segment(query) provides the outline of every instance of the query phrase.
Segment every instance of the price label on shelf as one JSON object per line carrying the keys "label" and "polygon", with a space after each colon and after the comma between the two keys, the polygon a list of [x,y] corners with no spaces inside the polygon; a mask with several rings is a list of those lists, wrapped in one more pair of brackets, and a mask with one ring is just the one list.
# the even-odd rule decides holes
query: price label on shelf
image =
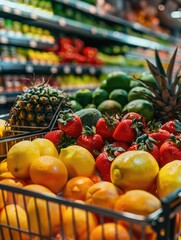
{"label": "price label on shelf", "polygon": [[35,20],[39,18],[38,17],[35,13],[32,12],[30,15],[31,18]]}
{"label": "price label on shelf", "polygon": [[34,70],[32,65],[26,65],[25,69],[27,73],[32,73]]}
{"label": "price label on shelf", "polygon": [[66,22],[64,18],[60,18],[59,23],[59,25],[63,27],[66,26]]}
{"label": "price label on shelf", "polygon": [[51,67],[50,71],[52,74],[56,74],[58,72],[58,68],[54,66],[52,67]]}
{"label": "price label on shelf", "polygon": [[38,44],[37,43],[36,41],[32,40],[29,42],[30,47],[35,48],[36,48]]}
{"label": "price label on shelf", "polygon": [[93,6],[91,6],[88,11],[92,14],[95,14],[96,12],[96,8]]}
{"label": "price label on shelf", "polygon": [[96,69],[94,67],[90,67],[89,70],[90,74],[94,75],[96,73]]}
{"label": "price label on shelf", "polygon": [[11,8],[9,6],[5,5],[3,5],[2,9],[4,12],[11,13]]}
{"label": "price label on shelf", "polygon": [[65,66],[63,69],[63,73],[67,74],[70,73],[71,70],[69,66]]}
{"label": "price label on shelf", "polygon": [[17,9],[14,9],[14,14],[19,15],[21,15],[21,10]]}
{"label": "price label on shelf", "polygon": [[95,35],[97,32],[97,28],[96,27],[92,27],[91,29],[91,33]]}
{"label": "price label on shelf", "polygon": [[9,43],[8,42],[8,38],[6,37],[0,37],[0,43],[5,44]]}
{"label": "price label on shelf", "polygon": [[78,65],[75,69],[75,71],[77,74],[81,74],[82,72],[82,68],[79,66]]}

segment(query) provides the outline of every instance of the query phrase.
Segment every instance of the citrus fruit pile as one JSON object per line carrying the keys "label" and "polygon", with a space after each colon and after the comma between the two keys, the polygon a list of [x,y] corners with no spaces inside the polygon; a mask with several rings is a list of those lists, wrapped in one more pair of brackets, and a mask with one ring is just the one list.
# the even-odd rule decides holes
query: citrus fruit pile
{"label": "citrus fruit pile", "polygon": [[[148,121],[141,115],[135,112],[131,112],[121,115],[100,115],[96,118],[93,113],[94,121],[90,120],[91,112],[87,115],[92,124],[88,125],[83,124],[81,117],[74,112],[67,110],[57,120],[58,129],[50,131],[42,138],[20,141],[14,144],[9,150],[6,158],[0,165],[0,183],[40,193],[45,196],[59,197],[85,205],[90,205],[107,208],[113,211],[127,212],[143,216],[147,216],[162,207],[160,199],[181,186],[180,178],[181,158],[180,135],[175,125],[179,126],[179,122],[170,121],[164,124],[160,124]],[[87,240],[102,239],[102,226],[104,229],[105,239],[115,239],[118,233],[118,239],[129,239],[130,222],[120,219],[116,224],[112,218],[105,218],[104,223],[101,222],[100,216],[90,211],[86,213],[85,209],[68,207],[62,204],[55,203],[40,199],[35,200],[33,197],[1,190],[0,195],[0,223],[9,225],[14,228],[18,227],[23,230],[22,239],[29,239],[26,231],[30,230],[36,234],[40,233],[46,237],[62,238],[61,226],[63,228],[66,239],[74,239]],[[133,223],[133,230],[134,239],[140,239],[142,232],[141,226],[137,223]],[[156,239],[155,233],[148,225],[145,229],[147,239]],[[6,239],[11,239],[9,231],[5,227],[1,229]],[[13,239],[19,239],[19,232],[13,229]],[[18,217],[19,226],[14,218]]]}

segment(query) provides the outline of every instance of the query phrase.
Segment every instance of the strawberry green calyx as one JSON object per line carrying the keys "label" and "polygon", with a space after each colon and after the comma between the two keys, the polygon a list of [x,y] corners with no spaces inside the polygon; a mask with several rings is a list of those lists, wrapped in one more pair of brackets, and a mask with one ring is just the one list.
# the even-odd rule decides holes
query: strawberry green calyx
{"label": "strawberry green calyx", "polygon": [[58,119],[58,123],[59,121],[62,125],[66,125],[68,121],[70,121],[74,119],[74,114],[70,109],[66,109],[68,110],[62,111],[64,112],[60,114]]}
{"label": "strawberry green calyx", "polygon": [[144,134],[140,136],[136,139],[135,143],[136,142],[138,146],[138,148],[136,149],[141,150],[146,150],[144,151],[149,150],[153,150],[154,148],[153,144],[156,143],[157,143],[157,141],[148,135],[146,134]]}

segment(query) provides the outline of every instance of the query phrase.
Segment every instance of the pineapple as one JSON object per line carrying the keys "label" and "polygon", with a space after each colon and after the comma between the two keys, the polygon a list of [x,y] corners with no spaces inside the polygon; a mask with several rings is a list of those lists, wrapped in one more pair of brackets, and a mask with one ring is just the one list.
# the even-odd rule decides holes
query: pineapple
{"label": "pineapple", "polygon": [[42,83],[36,86],[36,80],[34,77],[31,81],[32,86],[24,91],[22,95],[18,95],[16,100],[12,108],[11,107],[9,118],[7,122],[8,127],[10,125],[12,130],[21,129],[25,130],[38,129],[48,127],[51,121],[53,116],[57,113],[58,110],[71,109],[71,106],[69,101],[69,97],[62,91],[51,87],[48,83],[49,79],[46,80],[42,77]]}
{"label": "pineapple", "polygon": [[169,120],[177,119],[181,122],[181,82],[180,67],[174,74],[174,68],[175,60],[177,52],[177,47],[172,57],[171,58],[166,71],[165,70],[161,61],[157,50],[155,50],[155,56],[156,66],[151,63],[151,62],[147,60],[148,67],[150,71],[154,77],[156,81],[156,86],[154,87],[140,81],[139,82],[153,93],[153,97],[152,95],[144,94],[148,99],[149,101],[153,103],[154,108],[155,112],[155,119],[163,123],[168,121]]}

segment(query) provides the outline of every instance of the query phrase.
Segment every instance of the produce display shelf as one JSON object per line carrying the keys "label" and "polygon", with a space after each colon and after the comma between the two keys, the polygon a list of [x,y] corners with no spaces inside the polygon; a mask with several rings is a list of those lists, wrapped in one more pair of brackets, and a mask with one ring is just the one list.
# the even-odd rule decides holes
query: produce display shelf
{"label": "produce display shelf", "polygon": [[44,42],[31,37],[25,36],[22,34],[16,34],[0,33],[0,44],[5,45],[10,45],[29,48],[37,49],[41,50],[45,50],[54,46],[54,43]]}
{"label": "produce display shelf", "polygon": [[141,72],[145,70],[144,68],[140,67],[121,67],[120,65],[102,66],[81,65],[71,64],[57,64],[53,65],[41,64],[43,65],[38,64],[34,64],[28,61],[29,62],[23,63],[16,63],[5,61],[1,61],[0,64],[0,72],[1,74],[5,74],[16,73],[16,74],[21,73],[36,73],[34,74],[42,73],[51,74],[55,75],[63,73],[64,74],[74,73],[77,74],[88,73],[92,75],[94,75],[102,73],[108,73],[112,71],[122,70],[123,71],[131,73],[132,72]]}
{"label": "produce display shelf", "polygon": [[77,1],[71,0],[53,0],[53,2],[63,4],[65,5],[84,12],[90,14],[91,14],[104,20],[105,21],[112,23],[119,24],[128,28],[139,32],[142,33],[156,37],[160,39],[174,43],[180,43],[180,42],[179,38],[169,36],[163,33],[156,32],[146,27],[145,27],[138,23],[132,23],[123,19],[117,17],[109,14],[104,11],[105,10],[99,9],[95,6],[85,2],[78,0]]}
{"label": "produce display shelf", "polygon": [[58,30],[63,30],[64,32],[75,33],[83,36],[90,37],[96,39],[114,41],[112,42],[122,43],[133,46],[146,48],[151,49],[155,49],[162,50],[168,52],[172,52],[173,48],[169,46],[148,40],[115,31],[108,30],[100,28],[86,24],[76,21],[54,15],[49,13],[45,14],[45,12],[41,10],[34,10],[30,7],[25,8],[23,4],[11,3],[12,2],[2,0],[0,3],[0,13],[2,17],[10,17],[11,19],[22,20],[22,18],[24,22],[28,21],[28,22],[39,26],[48,28],[55,31]]}

